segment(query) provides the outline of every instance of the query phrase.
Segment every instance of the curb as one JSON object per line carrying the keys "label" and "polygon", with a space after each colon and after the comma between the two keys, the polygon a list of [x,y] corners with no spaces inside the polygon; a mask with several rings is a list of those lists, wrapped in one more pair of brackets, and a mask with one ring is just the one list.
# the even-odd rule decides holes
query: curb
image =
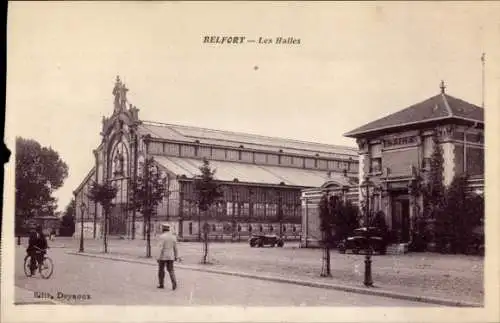
{"label": "curb", "polygon": [[[365,288],[336,284],[332,284],[303,280],[285,278],[281,277],[260,275],[222,270],[196,267],[194,266],[177,264],[175,267],[189,270],[203,272],[248,278],[274,282],[285,283],[318,288],[337,290],[356,293],[360,294],[378,296],[398,299],[454,307],[484,307],[484,305],[479,303],[462,301],[426,296],[421,296],[402,293],[392,291],[369,288]],[[155,264],[147,261],[111,256],[106,256],[94,254],[74,252],[67,252],[67,254],[88,257],[133,263],[143,264],[155,266]]]}

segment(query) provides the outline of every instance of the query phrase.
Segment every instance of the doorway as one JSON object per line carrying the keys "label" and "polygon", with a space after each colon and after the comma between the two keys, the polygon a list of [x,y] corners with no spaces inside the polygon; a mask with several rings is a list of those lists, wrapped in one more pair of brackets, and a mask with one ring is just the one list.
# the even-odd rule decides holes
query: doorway
{"label": "doorway", "polygon": [[109,224],[108,233],[111,235],[125,235],[126,233],[126,210],[124,206],[122,205],[118,205],[114,207],[113,207],[110,213],[109,218]]}
{"label": "doorway", "polygon": [[397,195],[393,197],[392,208],[392,229],[396,236],[396,243],[404,243],[409,242],[410,238],[410,230],[409,207],[409,197],[406,195]]}

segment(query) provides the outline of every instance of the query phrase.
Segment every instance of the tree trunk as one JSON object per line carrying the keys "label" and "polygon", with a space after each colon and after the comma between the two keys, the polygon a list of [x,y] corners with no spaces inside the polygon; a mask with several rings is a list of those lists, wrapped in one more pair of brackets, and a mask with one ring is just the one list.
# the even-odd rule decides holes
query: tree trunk
{"label": "tree trunk", "polygon": [[[204,246],[203,251],[204,251],[203,258],[203,264],[207,264],[208,262],[208,224],[205,220],[204,228],[203,226],[204,243],[203,241]],[[209,211],[205,211],[205,219],[207,219],[207,212]]]}
{"label": "tree trunk", "polygon": [[104,214],[104,239],[103,237],[104,243],[104,253],[107,253],[108,251],[107,237],[108,225],[108,216],[109,208],[106,208]]}
{"label": "tree trunk", "polygon": [[208,262],[208,233],[205,229],[204,234],[204,251],[203,260],[203,264],[207,264]]}
{"label": "tree trunk", "polygon": [[326,251],[327,261],[327,271],[326,273],[329,278],[331,275],[331,271],[330,254],[330,245],[327,241]]}
{"label": "tree trunk", "polygon": [[135,211],[136,213],[135,208],[132,213],[132,232],[131,236],[132,240],[135,240],[135,234],[136,232],[135,223],[136,219],[135,221],[136,216]]}
{"label": "tree trunk", "polygon": [[151,242],[150,238],[151,226],[151,218],[150,214],[148,214],[147,219],[147,227],[146,236],[147,242],[146,253],[146,257],[149,258],[151,257]]}
{"label": "tree trunk", "polygon": [[198,241],[201,241],[202,237],[202,233],[201,220],[201,210],[198,210]]}
{"label": "tree trunk", "polygon": [[329,277],[331,276],[330,259],[330,253],[329,244],[327,240],[327,237],[325,233],[323,233],[323,249],[322,266],[321,277]]}

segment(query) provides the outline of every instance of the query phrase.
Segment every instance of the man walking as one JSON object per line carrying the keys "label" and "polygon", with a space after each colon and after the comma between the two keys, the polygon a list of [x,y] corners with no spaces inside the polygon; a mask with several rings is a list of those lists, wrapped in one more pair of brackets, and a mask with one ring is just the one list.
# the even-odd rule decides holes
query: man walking
{"label": "man walking", "polygon": [[177,288],[177,284],[174,271],[174,261],[178,259],[177,240],[170,230],[170,226],[167,224],[162,224],[162,233],[159,238],[159,241],[158,272],[159,283],[158,288],[164,288],[165,266],[169,274],[172,285],[172,289],[174,290]]}

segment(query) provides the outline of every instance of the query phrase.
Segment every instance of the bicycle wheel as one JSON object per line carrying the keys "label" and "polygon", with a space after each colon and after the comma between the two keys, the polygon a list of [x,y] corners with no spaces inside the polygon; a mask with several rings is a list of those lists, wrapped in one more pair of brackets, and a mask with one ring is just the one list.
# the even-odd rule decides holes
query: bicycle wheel
{"label": "bicycle wheel", "polygon": [[53,263],[51,259],[47,255],[44,259],[40,269],[39,269],[41,277],[45,279],[46,279],[50,278],[53,272]]}
{"label": "bicycle wheel", "polygon": [[31,277],[32,275],[30,266],[31,262],[31,257],[28,255],[26,255],[24,259],[24,270],[25,274],[27,277]]}

